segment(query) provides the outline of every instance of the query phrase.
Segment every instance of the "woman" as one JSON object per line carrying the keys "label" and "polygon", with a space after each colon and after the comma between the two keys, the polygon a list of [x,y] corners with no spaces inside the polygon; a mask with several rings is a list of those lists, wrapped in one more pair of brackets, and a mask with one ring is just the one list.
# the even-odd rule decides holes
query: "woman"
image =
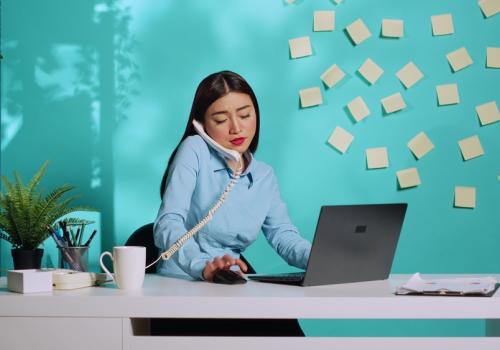
{"label": "woman", "polygon": [[190,239],[168,260],[161,260],[158,273],[168,276],[196,280],[212,281],[215,272],[221,269],[237,268],[245,273],[247,266],[240,258],[240,253],[256,240],[261,229],[270,244],[284,260],[291,265],[305,269],[308,261],[311,246],[310,242],[301,237],[289,219],[286,206],[281,199],[277,179],[271,167],[253,157],[258,145],[260,120],[258,104],[254,93],[246,81],[237,74],[226,70],[208,76],[198,86],[185,132],[179,144],[170,157],[161,185],[162,202],[154,227],[155,244],[162,251],[167,250],[187,231],[193,227],[208,213],[240,166],[235,160],[225,160],[220,153],[195,132],[192,121],[196,120],[202,124],[206,133],[221,146],[238,152],[242,155],[243,167],[241,176],[223,204],[209,223]]}

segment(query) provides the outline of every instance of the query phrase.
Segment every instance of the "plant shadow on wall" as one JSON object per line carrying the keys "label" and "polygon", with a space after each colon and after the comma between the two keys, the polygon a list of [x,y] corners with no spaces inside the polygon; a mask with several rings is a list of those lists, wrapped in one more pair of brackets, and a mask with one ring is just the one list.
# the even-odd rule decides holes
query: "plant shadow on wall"
{"label": "plant shadow on wall", "polygon": [[42,161],[51,160],[52,166],[51,177],[45,180],[47,186],[52,187],[62,183],[73,183],[83,195],[80,201],[90,204],[101,212],[102,247],[106,250],[115,245],[113,192],[114,184],[112,139],[119,122],[126,118],[131,99],[137,92],[133,90],[139,78],[137,64],[132,60],[135,43],[129,31],[130,11],[117,1],[77,1],[70,4],[62,0],[35,1],[21,0],[11,2],[3,8],[4,13],[17,14],[4,28],[3,39],[2,79],[3,89],[1,131],[2,173],[10,173],[15,169],[23,173],[34,173]]}

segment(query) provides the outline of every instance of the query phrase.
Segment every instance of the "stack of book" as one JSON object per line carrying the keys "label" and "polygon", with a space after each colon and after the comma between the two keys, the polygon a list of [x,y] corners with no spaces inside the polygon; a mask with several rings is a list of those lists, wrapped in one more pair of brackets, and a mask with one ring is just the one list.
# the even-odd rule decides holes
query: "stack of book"
{"label": "stack of book", "polygon": [[56,290],[63,290],[74,289],[93,286],[106,282],[106,274],[102,273],[86,272],[82,272],[73,270],[65,269],[57,269],[53,271],[52,279],[53,289]]}

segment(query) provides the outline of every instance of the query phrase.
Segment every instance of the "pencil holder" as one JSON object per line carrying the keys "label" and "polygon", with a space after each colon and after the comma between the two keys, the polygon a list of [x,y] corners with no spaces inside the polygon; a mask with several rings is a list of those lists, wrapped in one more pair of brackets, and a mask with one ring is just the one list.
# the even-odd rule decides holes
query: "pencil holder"
{"label": "pencil holder", "polygon": [[64,247],[58,248],[59,252],[59,267],[61,268],[74,270],[79,271],[88,271],[88,246],[80,246],[78,247]]}

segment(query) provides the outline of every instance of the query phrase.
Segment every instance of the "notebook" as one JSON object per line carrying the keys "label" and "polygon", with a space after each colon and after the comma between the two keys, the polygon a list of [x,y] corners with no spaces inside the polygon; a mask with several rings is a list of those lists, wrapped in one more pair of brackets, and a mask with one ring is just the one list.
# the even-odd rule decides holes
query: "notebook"
{"label": "notebook", "polygon": [[406,203],[388,204],[342,205],[322,206],[319,217],[307,267],[305,272],[267,275],[262,274],[246,275],[249,279],[262,282],[289,284],[303,286],[313,286],[387,279],[390,272],[407,207]]}

